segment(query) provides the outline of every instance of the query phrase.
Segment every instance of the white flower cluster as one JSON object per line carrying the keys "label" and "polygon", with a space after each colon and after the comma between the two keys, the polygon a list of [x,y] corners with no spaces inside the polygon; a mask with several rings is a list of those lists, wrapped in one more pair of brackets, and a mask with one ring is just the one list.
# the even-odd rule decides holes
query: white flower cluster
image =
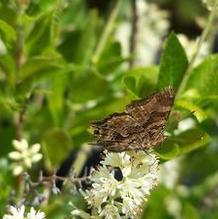
{"label": "white flower cluster", "polygon": [[170,160],[166,162],[165,162],[161,165],[159,173],[158,180],[159,183],[163,183],[167,188],[172,189],[177,185],[177,182],[179,178],[179,172],[181,164],[180,165],[181,158],[175,158],[177,159]]}
{"label": "white flower cluster", "polygon": [[33,163],[37,162],[42,158],[42,154],[39,153],[40,148],[40,144],[35,144],[30,147],[25,139],[23,139],[19,141],[17,140],[13,140],[12,143],[16,151],[10,152],[8,156],[9,156],[10,159],[14,160],[14,163],[12,164],[13,172],[14,175],[18,175],[22,173],[25,169],[31,168],[32,164]]}
{"label": "white flower cluster", "polygon": [[[92,214],[90,215],[82,211],[77,209],[72,212],[73,215],[80,215],[83,219],[94,218],[118,219],[125,218],[139,218],[142,212],[144,203],[146,201],[151,189],[156,185],[158,166],[158,161],[153,153],[147,154],[143,151],[134,152],[133,150],[128,152],[116,153],[107,153],[105,159],[101,162],[102,166],[98,170],[94,170],[91,175],[91,179],[93,183],[91,190],[87,190],[84,195],[85,199],[92,210]],[[120,169],[120,179],[118,180],[116,176],[116,170]]]}
{"label": "white flower cluster", "polygon": [[212,10],[215,6],[217,11],[218,7],[218,0],[203,0],[203,3],[206,4],[206,5],[209,11],[210,10]]}
{"label": "white flower cluster", "polygon": [[[135,53],[134,57],[135,61],[135,65],[142,66],[154,64],[158,52],[161,46],[162,40],[166,34],[169,27],[168,14],[167,12],[158,8],[156,4],[150,3],[145,2],[147,1],[141,0],[136,0],[136,4],[138,16],[137,28],[135,44]],[[122,46],[123,53],[124,57],[129,55],[129,46],[131,31],[131,26],[130,22],[123,22],[118,27],[116,34],[117,39],[119,40]]]}
{"label": "white flower cluster", "polygon": [[[199,39],[198,38],[195,40],[191,40],[188,38],[183,34],[178,34],[177,37],[178,37],[180,42],[184,48],[186,52],[188,58],[190,61],[193,56],[196,49],[197,43]],[[201,46],[200,50],[195,61],[195,65],[196,65],[200,64],[203,60],[209,53],[209,46],[207,42],[203,42]]]}
{"label": "white flower cluster", "polygon": [[3,219],[46,219],[45,214],[44,212],[36,211],[33,207],[29,210],[31,211],[27,213],[25,217],[25,207],[23,204],[20,208],[16,208],[12,206],[10,206],[9,212],[10,213],[5,215],[4,214]]}
{"label": "white flower cluster", "polygon": [[139,19],[138,26],[138,32],[136,50],[136,64],[140,66],[144,66],[145,64],[149,65],[150,64],[154,64],[158,52],[161,47],[162,41],[167,32],[169,27],[168,14],[167,12],[158,8],[156,4],[151,3],[147,3],[147,2],[143,0],[139,0],[138,2],[137,0],[137,5],[139,16],[138,14]]}

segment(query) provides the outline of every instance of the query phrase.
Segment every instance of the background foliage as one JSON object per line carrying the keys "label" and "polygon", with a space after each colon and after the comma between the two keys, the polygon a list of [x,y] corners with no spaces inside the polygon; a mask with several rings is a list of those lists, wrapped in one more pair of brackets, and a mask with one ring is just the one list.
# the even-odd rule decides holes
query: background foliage
{"label": "background foliage", "polygon": [[[218,110],[218,57],[216,53],[215,35],[216,29],[211,28],[204,40],[208,42],[210,50],[209,54],[198,64],[194,65],[187,55],[187,49],[183,46],[175,33],[183,33],[194,39],[205,29],[208,13],[200,1],[168,0],[149,1],[168,11],[169,28],[161,39],[161,44],[152,63],[141,65],[130,65],[135,55],[130,53],[125,54],[122,43],[117,37],[116,31],[124,21],[131,24],[131,1],[122,1],[75,1],[49,0],[15,1],[1,0],[0,5],[0,137],[0,183],[1,187],[0,196],[0,216],[4,213],[7,204],[19,202],[19,192],[13,193],[20,189],[17,180],[12,175],[8,165],[7,155],[12,149],[11,140],[24,137],[31,143],[40,142],[42,146],[43,162],[29,172],[32,178],[36,179],[39,170],[43,169],[48,175],[59,169],[65,160],[80,157],[80,162],[76,164],[75,168],[80,171],[85,161],[84,154],[78,152],[81,147],[90,152],[91,147],[86,144],[93,141],[89,126],[90,121],[102,118],[110,113],[122,111],[127,103],[134,99],[144,97],[171,84],[177,92],[176,101],[167,126],[169,137],[164,143],[155,149],[164,164],[169,163],[169,169],[166,169],[167,181],[175,181],[170,187],[164,181],[155,189],[146,205],[143,218],[218,218],[218,209],[217,188],[218,180],[217,164],[218,146],[217,128]],[[49,218],[57,219],[70,212],[70,206],[63,204],[72,201],[80,205],[85,205],[80,196],[63,192],[57,196],[53,195],[48,199],[48,203],[42,205]],[[184,131],[176,133],[180,121],[189,118],[195,124]],[[199,18],[203,26],[196,24],[195,18]],[[170,173],[177,173],[176,177]],[[191,76],[185,79],[187,74]]]}

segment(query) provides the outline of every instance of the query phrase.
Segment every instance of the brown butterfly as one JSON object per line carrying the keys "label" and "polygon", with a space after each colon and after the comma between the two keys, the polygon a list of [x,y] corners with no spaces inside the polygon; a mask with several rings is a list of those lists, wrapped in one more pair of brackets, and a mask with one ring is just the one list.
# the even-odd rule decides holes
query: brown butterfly
{"label": "brown butterfly", "polygon": [[174,100],[174,91],[171,87],[167,87],[161,92],[155,93],[144,99],[134,101],[126,106],[125,111],[121,113],[115,113],[105,118],[106,119],[91,122],[91,127],[93,128],[95,137],[97,142],[96,144],[103,147],[109,151],[118,152],[130,150],[143,150],[157,145],[164,141],[165,137],[163,134],[164,127],[172,107]]}

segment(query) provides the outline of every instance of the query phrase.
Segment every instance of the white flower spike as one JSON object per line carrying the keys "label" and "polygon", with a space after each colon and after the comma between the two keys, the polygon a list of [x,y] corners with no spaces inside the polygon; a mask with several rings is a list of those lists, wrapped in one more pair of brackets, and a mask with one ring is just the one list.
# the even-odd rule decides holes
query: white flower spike
{"label": "white flower spike", "polygon": [[206,5],[208,9],[208,10],[212,10],[214,7],[217,11],[218,7],[218,0],[202,0],[205,5],[206,3]]}
{"label": "white flower spike", "polygon": [[[89,218],[98,218],[119,219],[130,218],[135,219],[140,218],[143,208],[144,203],[146,202],[150,192],[157,183],[158,161],[155,155],[152,153],[147,154],[143,151],[127,151],[129,152],[113,153],[107,153],[105,159],[101,162],[102,166],[98,170],[94,170],[91,175],[92,187],[91,189],[86,191],[83,195],[92,211],[91,215],[89,215]],[[77,209],[71,212],[73,215],[77,215],[81,210]],[[116,173],[116,169],[120,169],[120,176],[117,180]]]}

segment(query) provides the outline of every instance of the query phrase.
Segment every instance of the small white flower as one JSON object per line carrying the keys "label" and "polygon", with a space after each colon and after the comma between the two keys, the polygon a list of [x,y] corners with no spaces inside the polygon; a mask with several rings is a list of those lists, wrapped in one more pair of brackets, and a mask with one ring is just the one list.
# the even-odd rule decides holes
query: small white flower
{"label": "small white flower", "polygon": [[43,212],[37,211],[32,207],[29,213],[27,213],[27,219],[45,219],[45,213]]}
{"label": "small white flower", "polygon": [[159,178],[159,182],[163,183],[167,188],[172,189],[176,186],[178,186],[177,183],[179,177],[179,173],[181,164],[181,157],[174,159],[163,163],[161,166],[158,178]]}
{"label": "small white flower", "polygon": [[22,167],[24,166],[16,165],[18,166],[13,165],[12,168],[13,166],[13,174],[16,176],[22,173],[24,168]]}
{"label": "small white flower", "polygon": [[[196,51],[196,47],[199,40],[199,38],[196,38],[196,40],[190,40],[186,35],[182,34],[177,34],[177,38],[178,37],[180,42],[184,48],[186,52],[188,58],[190,61]],[[207,42],[203,42],[203,43],[201,47],[195,62],[195,66],[201,63],[205,57],[209,54],[209,46]]]}
{"label": "small white flower", "polygon": [[108,219],[120,219],[121,217],[119,213],[119,209],[114,205],[113,204],[109,204],[107,205],[106,205],[100,214],[100,216],[103,216],[103,218]]}
{"label": "small white flower", "polygon": [[130,157],[127,153],[123,152],[119,153],[107,153],[107,156],[104,158],[106,159],[100,162],[104,165],[108,165],[114,167],[119,167],[128,166],[130,163]]}
{"label": "small white flower", "polygon": [[136,204],[134,200],[128,197],[127,197],[123,200],[122,209],[122,213],[126,215],[127,218],[137,218],[136,215],[140,212],[141,214],[142,209],[139,208],[143,207]]}
{"label": "small white flower", "polygon": [[136,204],[141,204],[142,200],[143,202],[144,195],[142,190],[141,189],[142,184],[141,183],[139,180],[135,179],[127,178],[122,184],[119,189],[120,189],[121,198],[124,200],[127,198],[131,198]]}
{"label": "small white flower", "polygon": [[85,212],[84,210],[78,209],[77,208],[71,201],[69,204],[72,208],[73,206],[73,211],[72,209],[71,214],[74,216],[78,216],[83,219],[101,219],[101,217],[99,216],[92,217],[89,213]]}
{"label": "small white flower", "polygon": [[115,196],[117,188],[119,184],[119,183],[114,177],[112,173],[110,173],[108,169],[104,166],[102,167],[100,167],[99,170],[94,172],[92,176],[92,180],[93,182],[92,187],[94,188],[88,191],[87,192],[85,198],[87,200],[88,204],[96,206],[96,208],[99,210],[97,211],[101,211],[101,204],[107,201],[108,198],[111,197]]}
{"label": "small white flower", "polygon": [[78,216],[83,219],[90,219],[91,217],[91,215],[82,210],[76,209],[74,210],[70,213],[74,216]]}
{"label": "small white flower", "polygon": [[15,140],[13,140],[12,143],[15,149],[17,149],[19,151],[24,151],[28,149],[28,144],[26,140],[24,139],[19,140],[21,141]]}
{"label": "small white flower", "polygon": [[203,3],[206,4],[206,5],[209,11],[210,10],[212,10],[215,6],[217,10],[218,8],[218,0],[203,0]]}
{"label": "small white flower", "polygon": [[107,166],[107,165],[113,167],[119,167],[121,170],[124,177],[128,175],[131,171],[130,159],[130,155],[124,152],[120,152],[122,153],[107,153],[107,156],[106,156],[104,161],[100,162],[104,165]]}
{"label": "small white flower", "polygon": [[3,219],[24,219],[25,206],[21,206],[21,208],[16,208],[12,206],[11,206],[9,210],[9,214],[3,216]]}
{"label": "small white flower", "polygon": [[22,173],[25,169],[31,168],[32,164],[33,163],[37,162],[42,158],[42,154],[39,153],[40,148],[40,144],[35,144],[30,147],[25,139],[23,139],[19,141],[17,140],[13,140],[12,143],[16,151],[10,152],[8,156],[9,156],[9,158],[15,161],[13,165],[12,164],[13,169],[13,173],[14,175],[18,175]]}
{"label": "small white flower", "polygon": [[44,212],[37,211],[32,207],[30,211],[30,212],[27,213],[27,216],[23,215],[25,214],[25,207],[23,204],[20,208],[16,208],[12,206],[10,206],[9,212],[10,213],[5,215],[4,214],[3,219],[46,219],[45,214]]}
{"label": "small white flower", "polygon": [[174,134],[177,135],[181,134],[181,133],[186,131],[195,127],[196,123],[194,119],[192,118],[185,118],[187,119],[182,120],[178,123],[178,127],[175,131],[174,129]]}

